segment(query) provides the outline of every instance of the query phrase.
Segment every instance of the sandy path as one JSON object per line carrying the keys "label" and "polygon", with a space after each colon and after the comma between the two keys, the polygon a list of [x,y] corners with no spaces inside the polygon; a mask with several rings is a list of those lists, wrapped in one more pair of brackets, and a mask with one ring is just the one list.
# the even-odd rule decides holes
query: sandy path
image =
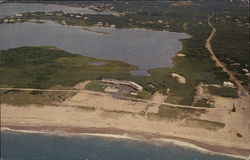
{"label": "sandy path", "polygon": [[85,86],[91,82],[90,80],[86,80],[86,81],[79,83],[72,88],[76,89],[85,89]]}

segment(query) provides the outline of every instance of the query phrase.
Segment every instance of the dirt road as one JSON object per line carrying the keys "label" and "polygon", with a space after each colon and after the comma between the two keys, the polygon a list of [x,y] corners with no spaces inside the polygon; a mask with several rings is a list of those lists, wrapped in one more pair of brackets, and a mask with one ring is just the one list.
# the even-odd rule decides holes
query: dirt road
{"label": "dirt road", "polygon": [[249,96],[248,93],[248,92],[241,84],[239,80],[235,77],[233,73],[228,70],[225,65],[221,62],[220,61],[216,56],[213,50],[211,45],[211,41],[213,38],[216,32],[216,28],[212,25],[211,20],[211,19],[214,15],[214,13],[211,14],[213,15],[208,16],[208,23],[209,25],[212,29],[212,31],[210,35],[206,41],[205,47],[206,47],[211,54],[211,58],[215,61],[216,65],[222,68],[224,72],[225,72],[229,75],[230,79],[231,80],[236,84],[241,94]]}

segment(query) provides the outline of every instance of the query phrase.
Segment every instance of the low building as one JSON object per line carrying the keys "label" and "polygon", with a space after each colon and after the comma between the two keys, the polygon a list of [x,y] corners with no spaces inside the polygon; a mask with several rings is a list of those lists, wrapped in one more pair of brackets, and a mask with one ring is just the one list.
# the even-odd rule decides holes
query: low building
{"label": "low building", "polygon": [[243,70],[246,74],[247,73],[250,71],[248,69],[242,69],[242,72]]}
{"label": "low building", "polygon": [[52,16],[54,14],[50,12],[46,12],[45,15]]}
{"label": "low building", "polygon": [[10,23],[14,23],[15,21],[12,19],[9,20]]}
{"label": "low building", "polygon": [[101,22],[99,22],[95,25],[98,27],[103,27],[103,23]]}
{"label": "low building", "polygon": [[22,17],[24,15],[20,14],[15,14],[16,17]]}
{"label": "low building", "polygon": [[131,81],[120,80],[110,79],[103,78],[101,81],[103,83],[113,84],[119,86],[121,85],[128,86],[134,89],[138,92],[141,92],[143,89],[143,87],[136,83]]}

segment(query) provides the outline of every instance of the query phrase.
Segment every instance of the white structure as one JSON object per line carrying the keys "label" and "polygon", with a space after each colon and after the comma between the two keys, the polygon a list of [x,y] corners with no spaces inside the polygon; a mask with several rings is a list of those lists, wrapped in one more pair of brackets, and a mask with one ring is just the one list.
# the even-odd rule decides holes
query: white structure
{"label": "white structure", "polygon": [[241,70],[247,73],[250,71],[247,69],[243,69]]}
{"label": "white structure", "polygon": [[66,23],[64,20],[62,21],[61,22],[62,25],[66,25]]}
{"label": "white structure", "polygon": [[135,92],[131,92],[130,94],[136,96],[139,94]]}
{"label": "white structure", "polygon": [[101,82],[106,83],[108,83],[118,85],[126,85],[131,87],[135,89],[139,92],[141,92],[143,89],[143,87],[134,82],[130,81],[121,80],[109,79],[102,79]]}
{"label": "white structure", "polygon": [[162,20],[158,20],[158,23],[163,23],[163,21]]}
{"label": "white structure", "polygon": [[223,84],[224,88],[225,87],[235,88],[235,85],[231,82],[224,81]]}
{"label": "white structure", "polygon": [[176,55],[180,57],[185,57],[187,55],[179,53]]}
{"label": "white structure", "polygon": [[101,22],[99,22],[95,25],[98,27],[103,27],[103,23]]}
{"label": "white structure", "polygon": [[4,19],[3,21],[4,23],[8,23],[9,21],[9,19]]}
{"label": "white structure", "polygon": [[20,14],[15,14],[16,17],[22,17],[24,15]]}

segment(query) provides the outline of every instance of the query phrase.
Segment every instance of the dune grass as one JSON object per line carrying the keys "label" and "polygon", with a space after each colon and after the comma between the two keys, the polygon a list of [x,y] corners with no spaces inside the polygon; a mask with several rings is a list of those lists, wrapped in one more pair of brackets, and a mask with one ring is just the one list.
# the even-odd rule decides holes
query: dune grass
{"label": "dune grass", "polygon": [[238,98],[239,96],[236,88],[222,87],[221,88],[213,86],[209,86],[208,89],[208,90],[211,94],[220,96],[225,97]]}
{"label": "dune grass", "polygon": [[182,124],[181,124],[182,126],[193,127],[198,128],[202,128],[214,131],[216,131],[225,127],[225,124],[223,123],[212,121],[207,120],[203,120],[196,118],[192,118],[185,120],[186,121]]}
{"label": "dune grass", "polygon": [[166,120],[171,121],[182,120],[188,118],[190,118],[194,116],[198,116],[207,111],[205,110],[201,110],[190,108],[185,108],[173,107],[165,105],[161,105],[160,107],[159,105],[159,112],[157,114],[151,113],[148,114],[148,119],[153,120]]}

